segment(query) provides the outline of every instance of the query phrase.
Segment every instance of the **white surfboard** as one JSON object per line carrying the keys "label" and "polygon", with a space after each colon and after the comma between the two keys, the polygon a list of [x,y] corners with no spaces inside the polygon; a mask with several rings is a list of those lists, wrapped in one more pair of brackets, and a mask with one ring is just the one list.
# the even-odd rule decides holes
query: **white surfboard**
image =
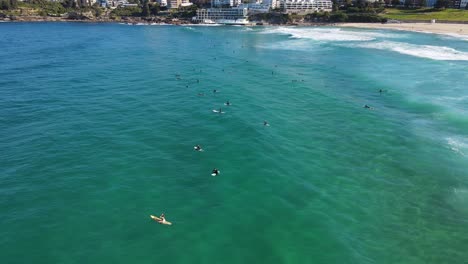
{"label": "white surfboard", "polygon": [[219,112],[219,110],[211,110],[215,113],[219,113],[224,114],[226,112]]}
{"label": "white surfboard", "polygon": [[202,152],[204,150],[200,148],[201,149],[197,150],[196,146],[194,146],[194,149],[198,151]]}
{"label": "white surfboard", "polygon": [[162,221],[162,219],[153,215],[150,215],[151,218],[157,222],[161,224],[170,225],[172,225],[172,223],[167,221]]}
{"label": "white surfboard", "polygon": [[218,169],[218,174],[213,173],[210,175],[215,176],[216,176],[220,174],[220,171]]}

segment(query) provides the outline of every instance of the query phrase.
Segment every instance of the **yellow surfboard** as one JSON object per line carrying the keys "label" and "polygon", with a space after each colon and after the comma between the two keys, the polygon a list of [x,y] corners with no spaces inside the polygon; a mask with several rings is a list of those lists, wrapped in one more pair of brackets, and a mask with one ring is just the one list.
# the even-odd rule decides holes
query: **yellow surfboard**
{"label": "yellow surfboard", "polygon": [[153,215],[150,215],[151,218],[157,222],[161,224],[170,225],[172,225],[172,223],[167,221],[164,221],[163,223],[162,219]]}

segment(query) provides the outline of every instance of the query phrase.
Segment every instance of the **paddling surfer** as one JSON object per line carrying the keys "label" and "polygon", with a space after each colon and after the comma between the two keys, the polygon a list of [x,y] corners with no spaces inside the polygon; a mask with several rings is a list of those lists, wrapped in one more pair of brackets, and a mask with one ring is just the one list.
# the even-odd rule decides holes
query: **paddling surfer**
{"label": "paddling surfer", "polygon": [[162,213],[159,218],[160,219],[156,219],[154,220],[161,224],[166,224],[167,222],[165,218],[165,214],[163,213]]}

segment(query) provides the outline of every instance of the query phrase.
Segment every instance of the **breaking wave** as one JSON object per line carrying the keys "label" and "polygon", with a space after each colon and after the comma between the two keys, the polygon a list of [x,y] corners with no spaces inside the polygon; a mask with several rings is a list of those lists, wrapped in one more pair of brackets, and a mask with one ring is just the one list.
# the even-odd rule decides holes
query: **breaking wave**
{"label": "breaking wave", "polygon": [[354,44],[347,46],[354,47],[367,48],[371,49],[386,50],[397,52],[402,54],[431,59],[436,60],[445,60],[468,61],[468,52],[459,51],[449,47],[440,46],[420,45],[399,42],[384,41],[380,42],[370,42]]}
{"label": "breaking wave", "polygon": [[455,138],[451,137],[447,137],[449,138],[446,138],[447,143],[450,149],[456,153],[461,154],[459,155],[465,156],[465,152],[468,148],[468,143],[464,142],[460,139]]}
{"label": "breaking wave", "polygon": [[371,41],[377,38],[388,38],[403,37],[403,34],[393,34],[374,32],[343,30],[339,28],[305,28],[283,27],[279,27],[277,28],[271,28],[262,32],[265,34],[279,34],[288,35],[293,38],[304,39],[309,39],[319,41]]}

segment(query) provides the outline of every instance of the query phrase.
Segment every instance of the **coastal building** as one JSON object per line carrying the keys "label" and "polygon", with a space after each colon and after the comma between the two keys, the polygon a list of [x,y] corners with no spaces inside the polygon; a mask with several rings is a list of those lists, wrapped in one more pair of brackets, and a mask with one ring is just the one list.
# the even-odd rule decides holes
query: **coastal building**
{"label": "coastal building", "polygon": [[231,7],[236,7],[242,4],[242,0],[211,0],[211,5],[212,9],[214,7],[224,8]]}
{"label": "coastal building", "polygon": [[333,5],[331,0],[280,0],[279,7],[279,8],[283,9],[286,13],[312,13],[318,11],[331,11],[332,9],[332,5]]}
{"label": "coastal building", "polygon": [[172,9],[177,8],[181,5],[182,1],[183,0],[169,0],[168,3],[167,7]]}
{"label": "coastal building", "polygon": [[158,2],[160,6],[163,7],[167,7],[168,5],[168,1],[166,0],[156,0],[157,4]]}
{"label": "coastal building", "polygon": [[135,4],[131,4],[126,0],[100,0],[100,3],[101,7],[106,7],[112,9],[114,9],[118,7],[123,7],[138,6]]}
{"label": "coastal building", "polygon": [[248,9],[242,8],[210,8],[206,9],[197,9],[197,15],[194,20],[200,23],[211,24],[247,24]]}
{"label": "coastal building", "polygon": [[466,9],[468,5],[468,0],[461,0],[460,4],[460,8],[462,9]]}
{"label": "coastal building", "polygon": [[167,7],[171,9],[175,9],[180,7],[184,7],[194,5],[188,0],[168,0],[170,1],[166,1],[167,5]]}

